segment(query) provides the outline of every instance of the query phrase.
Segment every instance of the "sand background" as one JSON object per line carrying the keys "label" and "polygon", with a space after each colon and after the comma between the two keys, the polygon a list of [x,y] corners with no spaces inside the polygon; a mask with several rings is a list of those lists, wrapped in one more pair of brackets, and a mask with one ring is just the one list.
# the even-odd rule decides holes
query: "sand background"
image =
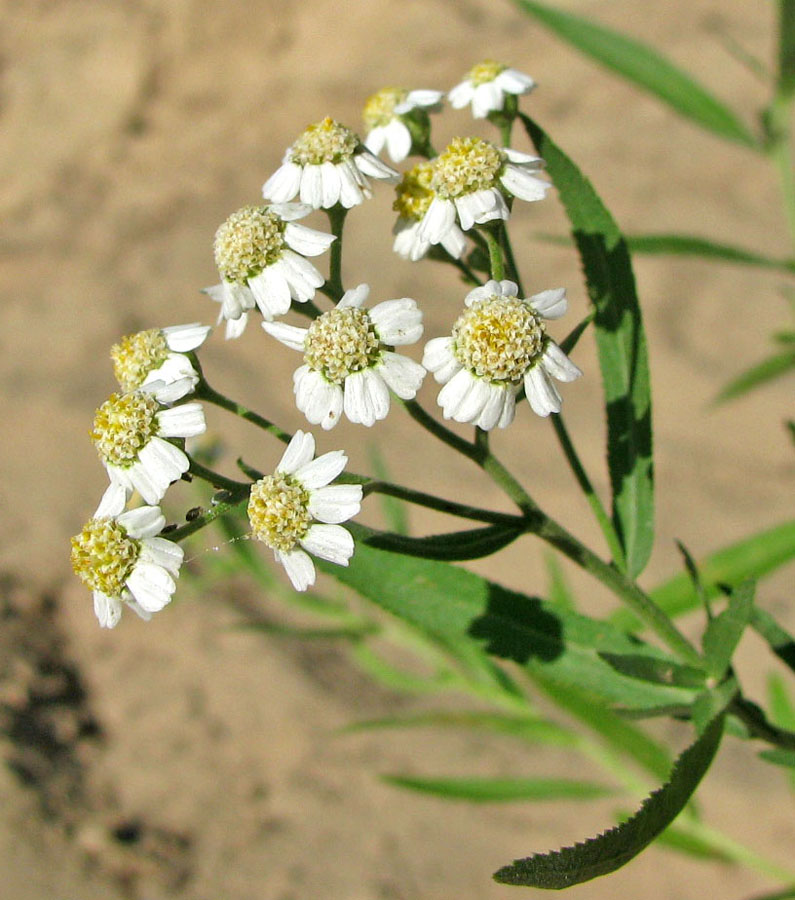
{"label": "sand background", "polygon": [[[785,256],[788,244],[773,171],[755,154],[712,137],[578,56],[507,3],[484,0],[244,2],[70,0],[0,2],[0,346],[2,449],[0,700],[4,765],[0,770],[0,895],[15,900],[156,900],[172,897],[188,900],[401,900],[405,898],[492,900],[512,893],[490,881],[490,872],[512,858],[583,837],[608,823],[611,806],[558,804],[470,807],[405,794],[378,781],[379,772],[530,774],[581,772],[579,759],[477,736],[424,733],[338,737],[334,730],[361,717],[423,705],[370,684],[336,644],[279,642],[234,630],[241,602],[275,613],[279,605],[239,584],[200,591],[186,583],[174,605],[148,625],[128,615],[114,633],[97,628],[88,594],[68,570],[68,539],[93,511],[105,479],[87,437],[94,409],[114,389],[107,351],[122,333],[214,317],[216,308],[197,290],[216,281],[211,249],[214,230],[232,210],[258,199],[260,186],[304,125],[330,114],[358,129],[361,105],[370,92],[391,84],[448,89],[483,56],[507,60],[541,83],[526,106],[587,173],[626,231],[687,231]],[[787,324],[780,274],[689,260],[641,259],[635,264],[649,336],[654,388],[659,541],[643,583],[650,586],[678,566],[674,537],[700,555],[791,515],[793,456],[782,422],[792,414],[792,381],[779,383],[717,410],[707,407],[722,384],[767,352],[767,334]],[[571,0],[560,4],[655,43],[752,122],[766,89],[732,59],[719,35],[728,34],[765,60],[773,51],[773,3],[699,0],[649,4],[625,0]],[[783,864],[793,847],[792,801],[782,774],[753,765],[754,748],[731,744],[701,791],[709,820]],[[390,252],[391,198],[386,188],[351,219],[344,274],[347,285],[369,281],[377,298],[413,295],[425,308],[428,337],[444,333],[463,296],[446,269],[400,263]],[[415,431],[398,411],[371,434],[345,424],[319,440],[321,450],[346,447],[356,471],[367,470],[370,444],[377,440],[395,481],[506,509],[487,481]],[[297,358],[253,328],[232,345],[216,332],[201,356],[216,386],[291,429],[301,426],[288,383]],[[749,871],[688,861],[655,848],[613,878],[574,889],[572,897],[748,897],[773,883]],[[525,411],[495,445],[544,506],[598,547],[598,537],[546,424]],[[533,240],[535,232],[563,233],[566,224],[554,199],[522,211],[513,234],[530,288],[568,287],[574,321],[587,307],[576,260],[569,250]],[[604,488],[598,370],[589,340],[574,356],[588,377],[564,388],[567,422],[599,488]],[[512,587],[543,588],[542,552],[531,543],[472,566]],[[273,466],[281,450],[215,410],[208,414],[210,431],[263,470]],[[764,583],[763,603],[792,625],[791,570]],[[742,646],[743,678],[760,692],[768,662],[751,637]],[[435,142],[473,128],[465,113],[445,113]],[[604,611],[605,595],[574,573],[585,610]],[[442,523],[417,512],[411,521],[419,534]],[[686,732],[659,724],[656,731],[682,747]],[[191,505],[187,487],[172,492],[175,511]],[[420,398],[431,407],[435,392],[429,380]]]}

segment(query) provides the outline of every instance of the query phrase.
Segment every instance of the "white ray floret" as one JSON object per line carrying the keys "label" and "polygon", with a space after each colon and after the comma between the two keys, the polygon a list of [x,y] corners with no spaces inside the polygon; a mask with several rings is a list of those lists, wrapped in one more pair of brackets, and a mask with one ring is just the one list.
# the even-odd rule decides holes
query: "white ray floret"
{"label": "white ray floret", "polygon": [[263,197],[274,203],[284,203],[297,198],[314,209],[328,209],[338,204],[347,209],[361,203],[372,196],[368,178],[395,182],[399,174],[364,146],[354,132],[329,117],[320,122],[309,126],[287,151],[280,167],[263,185]]}
{"label": "white ray floret", "polygon": [[159,536],[166,520],[158,506],[144,506],[124,512],[124,496],[118,493],[113,504],[106,502],[85,525],[80,533],[72,538],[71,560],[74,571],[93,592],[94,609],[101,627],[112,628],[119,622],[124,604],[130,607],[142,618],[147,620],[171,601],[184,554],[182,548],[174,542]]}
{"label": "white ray floret", "polygon": [[385,147],[392,162],[401,162],[410,154],[415,140],[412,133],[412,129],[417,133],[423,143],[427,142],[429,129],[428,113],[437,111],[441,108],[442,92],[433,90],[417,90],[409,91],[399,88],[385,88],[368,98],[363,111],[363,119],[368,130],[364,144],[374,154],[380,154]]}
{"label": "white ray floret", "polygon": [[306,257],[318,256],[327,250],[336,237],[331,234],[306,227],[297,221],[314,211],[310,205],[301,203],[281,203],[262,206],[247,206],[233,213],[217,230],[214,243],[215,261],[222,279],[220,284],[206,288],[204,292],[221,305],[219,321],[226,321],[226,338],[238,338],[245,328],[249,311],[258,306],[266,321],[285,314],[293,301],[302,303],[312,299],[324,280],[320,272]]}
{"label": "white ray floret", "polygon": [[426,345],[422,363],[443,387],[437,399],[445,417],[475,425],[484,430],[507,427],[514,419],[516,397],[522,386],[533,411],[543,417],[560,412],[562,400],[552,379],[569,383],[582,375],[581,371],[547,334],[543,320],[560,318],[567,310],[565,289],[548,290],[524,299],[519,299],[517,284],[506,281],[492,281],[471,291],[465,299],[466,309],[454,324],[451,336],[432,339]]}
{"label": "white ray floret", "polygon": [[369,309],[363,308],[370,292],[368,285],[363,284],[345,293],[335,308],[324,313],[305,329],[279,322],[262,322],[264,329],[283,344],[304,353],[304,363],[294,374],[294,388],[297,406],[312,424],[318,424],[327,430],[337,424],[343,412],[350,421],[370,426],[387,416],[390,406],[390,390],[403,400],[414,399],[426,372],[422,366],[390,348],[416,343],[422,335],[422,314],[413,298],[403,298],[384,301]]}
{"label": "white ray floret", "polygon": [[189,459],[183,450],[171,440],[197,436],[206,430],[204,412],[200,403],[194,401],[165,408],[156,398],[162,387],[161,383],[155,382],[137,390],[122,394],[113,394],[96,412],[91,436],[111,482],[110,492],[104,500],[101,509],[123,490],[125,499],[136,489],[148,504],[158,503],[171,483],[179,479],[189,468]]}
{"label": "white ray floret", "polygon": [[453,108],[459,109],[471,104],[473,117],[477,119],[484,118],[494,112],[502,112],[505,107],[506,95],[517,96],[530,92],[536,85],[535,81],[529,76],[515,69],[491,60],[487,60],[474,66],[467,74],[463,80],[448,93],[448,100]]}
{"label": "white ray floret", "polygon": [[311,555],[346,567],[354,551],[354,541],[349,531],[339,524],[357,515],[361,507],[362,485],[344,484],[330,484],[342,473],[348,458],[342,451],[332,451],[315,458],[315,441],[312,435],[299,430],[295,433],[274,473],[252,484],[248,506],[248,514],[253,536],[267,544],[282,565],[296,590],[304,591],[315,582],[316,573]]}
{"label": "white ray floret", "polygon": [[446,149],[434,162],[430,186],[434,196],[421,222],[418,236],[432,244],[442,243],[458,221],[463,231],[496,219],[507,220],[511,214],[507,199],[513,197],[532,202],[543,199],[550,188],[550,184],[536,174],[545,166],[541,158],[508,148],[501,148],[483,139],[470,137],[454,139]]}

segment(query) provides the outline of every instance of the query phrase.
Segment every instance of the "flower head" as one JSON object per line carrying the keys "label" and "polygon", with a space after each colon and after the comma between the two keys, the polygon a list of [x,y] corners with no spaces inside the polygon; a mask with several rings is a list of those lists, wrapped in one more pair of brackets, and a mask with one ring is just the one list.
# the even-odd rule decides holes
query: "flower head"
{"label": "flower head", "polygon": [[421,146],[427,143],[430,129],[428,113],[440,109],[443,92],[428,90],[409,91],[399,88],[384,88],[368,98],[363,111],[363,119],[368,132],[364,145],[375,154],[381,153],[385,145],[392,162],[400,162],[410,154],[413,145]]}
{"label": "flower head", "polygon": [[322,314],[306,330],[280,322],[262,323],[265,330],[287,346],[303,352],[305,363],[294,373],[294,387],[297,405],[311,423],[329,429],[336,425],[343,411],[350,421],[370,426],[387,416],[390,405],[389,388],[402,399],[412,399],[421,385],[425,370],[418,363],[392,350],[394,346],[416,343],[422,333],[422,315],[414,299],[404,298],[385,301],[368,310],[362,307],[369,294],[369,286],[362,284],[345,293],[335,308]]}
{"label": "flower head", "polygon": [[159,381],[155,397],[163,403],[172,402],[183,397],[194,389],[200,378],[186,352],[193,350],[202,344],[211,330],[209,326],[194,324],[146,330],[125,337],[111,348],[110,356],[113,362],[114,374],[122,390],[128,392]]}
{"label": "flower head", "polygon": [[[433,162],[420,162],[404,174],[400,183],[394,187],[397,195],[392,208],[399,214],[393,229],[395,237],[393,248],[402,258],[417,261],[426,255],[431,246],[431,242],[419,236],[421,223],[436,194],[431,187],[434,168]],[[462,256],[466,248],[466,240],[460,228],[454,223],[442,237],[440,243],[451,256],[458,259]]]}
{"label": "flower head", "polygon": [[189,469],[189,459],[182,449],[169,439],[192,437],[203,433],[206,427],[203,409],[198,402],[185,403],[165,408],[156,396],[160,383],[156,382],[136,390],[122,394],[114,394],[96,411],[91,437],[110,478],[112,486],[123,488],[125,496],[136,489],[148,504],[158,503],[169,485]]}
{"label": "flower head", "polygon": [[514,96],[526,94],[536,86],[533,79],[517,70],[491,60],[486,60],[474,66],[467,74],[463,80],[448,93],[448,98],[452,107],[457,109],[462,108],[471,103],[473,117],[477,119],[486,117],[490,113],[503,111],[505,107],[506,94]]}
{"label": "flower head", "polygon": [[261,479],[252,485],[248,505],[248,516],[253,536],[267,544],[284,567],[295,589],[304,592],[315,580],[315,567],[309,554],[346,567],[354,551],[354,542],[350,532],[338,524],[353,517],[361,510],[362,490],[360,485],[333,485],[329,484],[343,471],[348,457],[341,451],[332,451],[314,459],[315,443],[313,436],[300,430],[295,433],[274,473]]}
{"label": "flower head", "polygon": [[516,395],[523,386],[532,409],[542,417],[561,410],[561,398],[549,376],[567,383],[583,374],[547,334],[544,319],[555,319],[565,314],[567,303],[564,289],[548,290],[526,299],[519,299],[517,285],[509,281],[490,281],[468,293],[465,301],[467,308],[453,325],[452,336],[432,339],[425,347],[423,364],[443,386],[437,399],[446,418],[472,423],[484,430],[507,427],[514,419]]}
{"label": "flower head", "polygon": [[531,201],[543,199],[550,187],[549,183],[535,175],[544,165],[540,158],[508,148],[501,148],[483,139],[468,137],[454,139],[442,154],[435,160],[430,185],[434,196],[422,220],[419,231],[419,236],[433,244],[442,242],[455,225],[457,217],[463,230],[499,218],[507,220],[510,214],[506,196]]}
{"label": "flower head", "polygon": [[327,209],[339,204],[346,209],[362,203],[364,199],[372,196],[367,176],[392,182],[397,179],[398,173],[363,146],[355,133],[329,117],[320,122],[309,126],[287,151],[281,166],[263,185],[263,197],[275,203],[288,202],[297,196],[313,209]]}
{"label": "flower head", "polygon": [[218,321],[227,320],[226,338],[238,337],[245,327],[249,310],[258,306],[264,318],[269,320],[288,311],[293,300],[304,303],[311,299],[325,280],[317,268],[304,257],[322,254],[336,238],[332,235],[296,223],[312,211],[312,206],[296,203],[282,203],[268,206],[245,206],[234,213],[217,229],[214,245],[215,261],[222,279],[221,284],[205,289],[205,293],[222,305]]}
{"label": "flower head", "polygon": [[71,540],[71,563],[76,575],[93,591],[94,609],[101,627],[114,628],[120,618],[124,603],[146,620],[168,604],[176,588],[175,580],[184,556],[182,548],[173,542],[158,536],[165,524],[165,519],[158,506],[145,506],[124,512],[123,497],[117,497],[117,503],[100,515],[99,510]]}

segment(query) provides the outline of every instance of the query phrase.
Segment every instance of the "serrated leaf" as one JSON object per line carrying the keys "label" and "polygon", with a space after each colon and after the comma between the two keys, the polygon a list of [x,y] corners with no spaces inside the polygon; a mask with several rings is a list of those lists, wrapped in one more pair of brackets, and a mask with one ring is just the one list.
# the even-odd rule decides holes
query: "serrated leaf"
{"label": "serrated leaf", "polygon": [[658,98],[682,115],[720,136],[747,146],[756,147],[758,142],[732,111],[684,72],[647,45],[567,12],[561,11],[533,0],[515,0],[521,8],[582,52]]}
{"label": "serrated leaf", "polygon": [[667,233],[661,234],[627,235],[626,238],[632,254],[697,256],[703,259],[734,263],[795,273],[795,260],[771,258],[737,246],[717,242],[693,235]]}
{"label": "serrated leaf", "polygon": [[795,353],[791,349],[780,353],[773,354],[751,367],[727,384],[713,401],[718,404],[734,399],[779,377],[795,369]]}
{"label": "serrated leaf", "polygon": [[392,785],[448,799],[475,802],[516,802],[562,800],[566,799],[585,800],[597,798],[614,793],[612,789],[592,782],[555,778],[498,778],[476,777],[440,777],[436,778],[393,774],[381,776],[382,780]]}
{"label": "serrated leaf", "polygon": [[703,687],[706,672],[697,668],[670,661],[659,660],[648,656],[631,654],[621,655],[601,652],[600,656],[616,670],[627,676],[654,683],[693,688]]}
{"label": "serrated leaf", "polygon": [[370,530],[366,541],[372,547],[421,558],[448,561],[460,561],[480,558],[493,554],[513,542],[523,532],[520,528],[497,525],[491,525],[486,527],[423,537],[414,537]]}
{"label": "serrated leaf", "polygon": [[667,783],[648,797],[634,816],[618,826],[575,846],[518,860],[495,873],[494,878],[501,883],[548,889],[562,889],[613,872],[627,863],[649,845],[677,816],[687,804],[710,766],[720,743],[723,730],[723,716],[712,722],[699,739],[680,755]]}
{"label": "serrated leaf", "polygon": [[730,665],[732,657],[742,635],[749,623],[752,615],[755,589],[755,581],[746,581],[731,591],[726,609],[708,623],[702,641],[705,662],[710,674],[716,678],[722,678]]}
{"label": "serrated leaf", "polygon": [[[707,599],[712,599],[720,593],[719,585],[735,586],[748,579],[757,580],[795,558],[795,519],[771,528],[718,550],[698,563],[698,568]],[[668,616],[675,617],[699,607],[699,599],[687,574],[680,573],[649,592],[651,598]],[[609,618],[612,623],[629,631],[638,631],[644,626],[630,611],[621,608]]]}
{"label": "serrated leaf", "polygon": [[581,259],[589,295],[595,309],[594,326],[604,393],[607,422],[607,454],[612,493],[612,518],[623,549],[628,574],[634,579],[643,570],[651,553],[654,535],[654,509],[650,378],[645,337],[630,256],[624,239],[615,222],[590,183],[575,165],[538,125],[526,116],[519,116],[547,168],[565,209]]}
{"label": "serrated leaf", "polygon": [[348,568],[320,562],[322,569],[465,660],[487,659],[491,656],[517,663],[531,672],[546,672],[561,683],[587,685],[594,696],[630,707],[692,702],[693,692],[681,688],[648,684],[619,675],[597,655],[600,650],[617,653],[644,653],[668,660],[666,653],[636,640],[602,622],[552,606],[541,599],[510,591],[473,573],[443,562],[414,558],[372,548],[360,540],[367,532],[355,524],[349,525],[358,545]]}

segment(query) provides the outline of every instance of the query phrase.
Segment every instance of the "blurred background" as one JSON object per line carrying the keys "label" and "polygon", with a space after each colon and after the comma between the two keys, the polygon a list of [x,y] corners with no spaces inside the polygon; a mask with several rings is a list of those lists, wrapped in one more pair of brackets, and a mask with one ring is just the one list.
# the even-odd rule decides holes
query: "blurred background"
{"label": "blurred background", "polygon": [[[95,509],[106,478],[88,438],[94,410],[114,388],[108,348],[131,330],[215,319],[216,307],[199,289],[218,281],[211,248],[215,229],[233,210],[259,199],[261,186],[302,128],[328,114],[360,131],[362,103],[384,85],[449,89],[479,60],[496,57],[535,77],[540,87],[521,103],[585,171],[626,232],[687,231],[782,257],[789,251],[774,172],[746,149],[717,140],[575,53],[504,0],[370,0],[366,2],[229,0],[214,4],[195,0],[0,0],[0,347],[3,465],[0,532],[3,625],[0,634],[0,857],[6,896],[15,900],[119,898],[392,900],[502,897],[510,890],[491,883],[490,872],[511,859],[582,837],[609,824],[609,810],[552,804],[468,807],[402,793],[376,779],[382,771],[533,773],[537,760],[493,739],[430,734],[338,736],[339,727],[414,702],[371,685],[336,644],[280,642],[235,629],[241,605],[268,605],[244,583],[180,586],[176,602],[149,625],[128,614],[113,633],[98,629],[88,594],[68,569],[68,541]],[[768,335],[787,320],[779,273],[658,256],[635,262],[653,366],[659,542],[643,583],[650,585],[678,569],[677,537],[697,556],[791,516],[793,454],[783,421],[792,415],[792,382],[782,381],[716,409],[709,406],[724,383],[769,352]],[[661,5],[619,0],[562,0],[557,4],[652,43],[753,123],[767,90],[726,51],[727,36],[766,61],[774,51],[774,5],[735,0],[673,0]],[[412,295],[425,310],[427,338],[448,332],[465,293],[447,268],[401,262],[391,253],[391,190],[377,185],[375,199],[349,216],[343,275],[347,286],[369,281],[374,300]],[[319,438],[319,452],[344,446],[356,471],[368,471],[376,443],[395,482],[504,509],[488,482],[424,435],[397,409],[373,432],[345,424]],[[770,857],[787,861],[795,836],[784,775],[750,766],[752,748],[731,746],[701,791],[708,818]],[[240,341],[227,343],[219,330],[202,351],[203,367],[213,385],[291,430],[302,425],[290,388],[297,357],[251,326]],[[573,890],[573,897],[749,897],[767,884],[759,875],[650,850],[618,875]],[[494,444],[543,506],[597,548],[599,537],[547,424],[524,409]],[[521,208],[511,235],[531,292],[565,285],[571,300],[571,316],[552,333],[561,338],[588,308],[576,258],[569,248],[537,240],[537,235],[566,233],[556,198]],[[587,338],[573,355],[587,377],[563,390],[568,426],[600,489],[606,487],[598,366]],[[229,473],[236,454],[268,472],[281,456],[281,445],[211,409],[208,435],[222,438]],[[529,542],[472,566],[509,587],[544,588],[542,550]],[[489,134],[489,127],[449,110],[436,119],[435,146],[460,133]],[[793,572],[764,582],[759,599],[793,625],[784,605]],[[606,610],[602,591],[571,573],[584,610]],[[742,649],[750,695],[763,679],[753,638]],[[187,485],[173,489],[173,516],[197,502]],[[539,750],[539,763],[565,774],[572,761]],[[412,511],[415,532],[445,527],[441,520]],[[419,398],[431,408],[436,390],[429,378]],[[373,500],[363,519],[380,521]]]}

